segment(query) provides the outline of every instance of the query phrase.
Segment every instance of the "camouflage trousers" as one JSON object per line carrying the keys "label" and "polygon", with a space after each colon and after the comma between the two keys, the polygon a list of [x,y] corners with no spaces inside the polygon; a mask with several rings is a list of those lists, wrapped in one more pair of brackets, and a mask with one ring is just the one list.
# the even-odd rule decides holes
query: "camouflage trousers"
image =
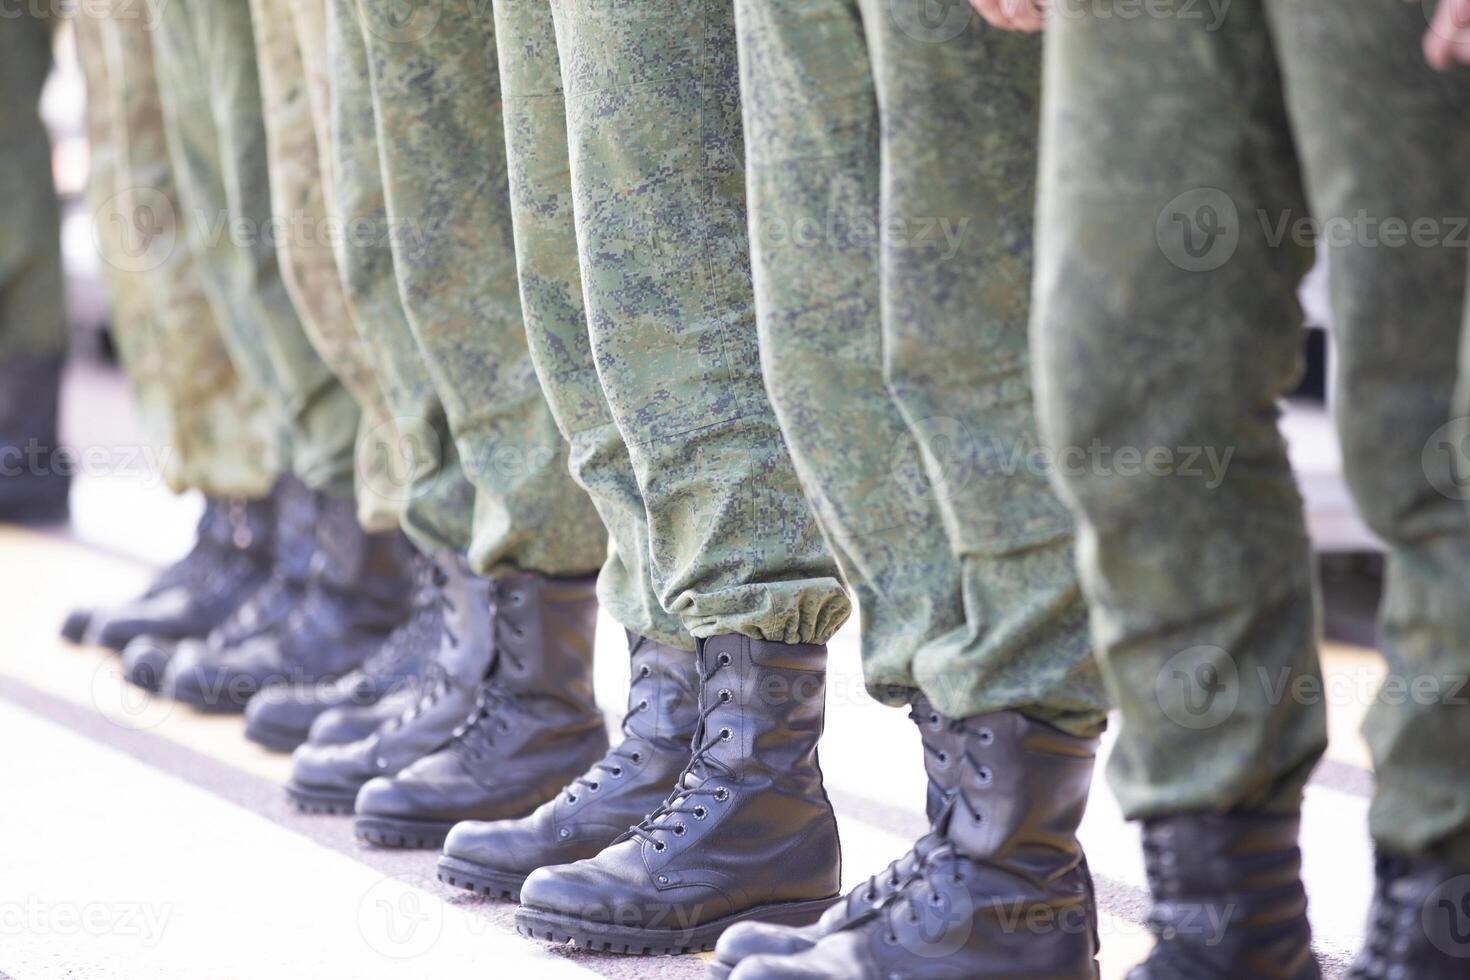
{"label": "camouflage trousers", "polygon": [[5,167],[0,177],[0,195],[6,203],[0,210],[0,359],[55,359],[64,355],[67,343],[58,200],[53,186],[49,137],[38,111],[41,91],[51,65],[52,17],[36,14],[34,5],[25,5],[7,16],[0,37],[0,144],[6,151]]}
{"label": "camouflage trousers", "polygon": [[[332,198],[345,228],[338,259],[359,331],[392,412],[409,471],[402,487],[404,529],[424,549],[447,548],[468,554],[473,566],[486,575],[514,568],[554,575],[582,575],[598,569],[606,555],[606,540],[592,504],[568,474],[566,453],[531,369],[520,313],[508,225],[502,129],[492,103],[479,102],[478,76],[459,70],[475,52],[448,31],[426,37],[393,33],[391,13],[347,0],[331,0],[326,10],[327,62],[331,67]],[[443,71],[444,86],[415,85],[413,75]]]}
{"label": "camouflage trousers", "polygon": [[352,396],[361,412],[356,452],[356,496],[359,523],[370,532],[398,530],[402,514],[397,431],[348,306],[335,257],[334,240],[345,231],[328,217],[327,178],[330,174],[330,101],[325,49],[325,8],[322,0],[251,0],[251,16],[258,58],[273,216],[277,229],[277,257],[283,282],[315,350]]}
{"label": "camouflage trousers", "polygon": [[927,20],[924,0],[737,0],[757,308],[766,381],[799,475],[860,601],[866,679],[875,696],[902,704],[916,687],[950,717],[1012,708],[1078,733],[1096,733],[1105,721],[1106,703],[1087,635],[1086,612],[1074,570],[1072,520],[1049,486],[1037,455],[1027,335],[1041,60],[1040,40],[993,30],[966,14],[953,24]]}
{"label": "camouflage trousers", "polygon": [[273,221],[265,127],[251,15],[247,4],[178,0],[160,0],[149,9],[157,21],[155,54],[169,145],[179,191],[185,238],[201,264],[205,291],[238,370],[266,396],[284,432],[293,472],[308,486],[341,497],[353,493],[354,456],[360,417],[359,406],[313,347],[283,281],[275,243],[285,232]]}
{"label": "camouflage trousers", "polygon": [[574,471],[593,496],[614,540],[617,556],[601,583],[611,609],[626,627],[689,647],[689,638],[732,632],[783,642],[825,642],[847,617],[850,606],[792,469],[761,379],[750,285],[734,28],[730,4],[698,0],[612,5],[582,0],[496,0],[494,6],[517,256],[531,348],[549,401],[571,445]]}
{"label": "camouflage trousers", "polygon": [[1379,780],[1371,811],[1372,834],[1384,849],[1470,866],[1470,786],[1461,775],[1470,738],[1465,679],[1470,671],[1470,523],[1463,484],[1470,395],[1470,349],[1462,327],[1467,275],[1462,227],[1470,217],[1470,191],[1460,162],[1470,157],[1470,75],[1432,73],[1419,52],[1425,21],[1420,7],[1386,0],[1237,0],[1224,16],[1125,17],[1110,3],[1061,6],[1048,33],[1035,346],[1043,431],[1057,447],[1059,484],[1080,516],[1080,563],[1108,683],[1125,719],[1110,776],[1131,817],[1199,810],[1293,811],[1325,743],[1324,692],[1317,658],[1311,558],[1300,501],[1277,424],[1277,400],[1297,378],[1302,347],[1295,291],[1320,226],[1327,247],[1337,339],[1336,408],[1348,481],[1368,523],[1390,548],[1380,634],[1389,676],[1366,720]]}
{"label": "camouflage trousers", "polygon": [[203,291],[199,267],[191,251],[179,242],[177,190],[166,144],[149,27],[142,7],[92,6],[71,18],[87,90],[87,127],[90,149],[88,199],[110,307],[112,332],[133,387],[145,436],[158,451],[163,479],[173,491],[198,490],[210,496],[260,497],[268,491],[276,474],[273,452],[277,429],[261,394],[237,375]]}

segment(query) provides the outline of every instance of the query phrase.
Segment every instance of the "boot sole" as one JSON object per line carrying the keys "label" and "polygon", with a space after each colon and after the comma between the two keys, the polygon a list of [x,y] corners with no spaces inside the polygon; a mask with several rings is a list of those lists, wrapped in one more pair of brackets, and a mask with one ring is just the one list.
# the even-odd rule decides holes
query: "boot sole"
{"label": "boot sole", "polygon": [[438,865],[438,879],[447,884],[489,897],[519,902],[521,887],[528,874],[502,871],[460,859],[446,856],[441,858]]}
{"label": "boot sole", "polygon": [[422,821],[372,816],[359,816],[354,825],[354,831],[357,837],[371,844],[382,847],[406,849],[436,849],[441,848],[454,822]]}
{"label": "boot sole", "polygon": [[288,782],[285,786],[286,794],[300,811],[307,813],[332,814],[351,814],[354,809],[356,792],[319,789]]}
{"label": "boot sole", "polygon": [[678,930],[644,929],[591,922],[555,912],[522,906],[517,912],[515,921],[517,932],[525,937],[555,943],[568,943],[591,950],[634,955],[674,955],[712,950],[721,934],[736,923],[752,921],[795,926],[809,925],[821,916],[840,896],[800,902],[776,903],[757,907],[689,929]]}
{"label": "boot sole", "polygon": [[308,733],[303,730],[290,730],[257,722],[246,724],[244,733],[247,739],[269,750],[276,752],[290,752],[306,742]]}

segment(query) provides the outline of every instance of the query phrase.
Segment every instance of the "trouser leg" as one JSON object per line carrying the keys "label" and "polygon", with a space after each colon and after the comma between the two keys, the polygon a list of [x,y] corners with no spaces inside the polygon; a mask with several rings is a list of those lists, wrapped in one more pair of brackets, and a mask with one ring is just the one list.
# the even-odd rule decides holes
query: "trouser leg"
{"label": "trouser leg", "polygon": [[402,528],[422,551],[449,550],[463,554],[469,546],[475,495],[462,470],[441,401],[424,364],[401,302],[391,248],[367,55],[356,0],[327,0],[325,14],[327,63],[331,69],[329,127],[331,135],[332,215],[343,232],[336,239],[336,259],[350,310],[393,419],[391,429],[371,440],[395,475],[389,491],[401,507]]}
{"label": "trouser leg", "polygon": [[529,349],[551,412],[570,448],[570,470],[595,504],[613,545],[598,580],[599,604],[626,630],[686,649],[693,646],[679,619],[664,610],[652,585],[647,512],[626,445],[614,421],[593,360],[583,303],[569,165],[565,108],[552,14],[548,4],[504,1],[495,4],[496,43],[503,98],[511,209],[520,293]]}
{"label": "trouser leg", "polygon": [[409,324],[444,408],[466,477],[477,490],[469,554],[472,565],[483,574],[515,569],[553,575],[583,575],[602,566],[607,552],[605,531],[590,500],[569,473],[567,451],[543,396],[528,349],[519,296],[506,164],[506,147],[493,21],[490,9],[457,1],[438,11],[442,22],[456,29],[390,31],[394,5],[383,0],[365,0],[360,5],[369,59],[394,263]]}
{"label": "trouser leg", "polygon": [[1326,740],[1323,706],[1280,693],[1321,681],[1316,652],[1311,555],[1298,495],[1277,423],[1277,403],[1301,371],[1300,315],[1294,292],[1311,250],[1273,247],[1256,213],[1298,218],[1304,209],[1272,42],[1261,2],[1236,3],[1216,29],[1197,18],[1119,17],[1111,2],[1055,18],[1048,32],[1033,347],[1042,433],[1056,452],[1056,482],[1078,518],[1080,568],[1107,685],[1124,721],[1110,765],[1111,781],[1127,815],[1136,818],[1200,811],[1293,812]]}
{"label": "trouser leg", "polygon": [[0,358],[8,362],[53,361],[64,356],[67,345],[58,200],[52,183],[49,136],[39,113],[40,94],[51,64],[52,17],[33,6],[28,6],[8,18],[0,42],[0,144],[6,148],[6,166],[0,180],[0,194],[7,203],[0,211]]}
{"label": "trouser leg", "polygon": [[786,643],[822,643],[836,630],[850,611],[833,562],[800,489],[761,379],[751,288],[734,24],[731,5],[706,0],[612,5],[577,0],[552,2],[565,91],[578,242],[592,348],[603,390],[625,441],[647,506],[653,580],[664,608],[677,614],[697,638],[729,632]]}
{"label": "trouser leg", "polygon": [[1344,473],[1365,519],[1389,547],[1379,634],[1389,673],[1365,724],[1378,778],[1370,818],[1374,840],[1389,851],[1470,868],[1470,787],[1462,777],[1464,750],[1470,746],[1470,600],[1470,515],[1466,509],[1466,419],[1470,414],[1470,374],[1463,331],[1470,191],[1458,162],[1470,157],[1470,81],[1463,71],[1441,76],[1424,65],[1420,45],[1425,21],[1419,8],[1386,3],[1334,4],[1320,0],[1275,0],[1271,11],[1312,208],[1326,238],[1336,346],[1336,415],[1344,456]]}

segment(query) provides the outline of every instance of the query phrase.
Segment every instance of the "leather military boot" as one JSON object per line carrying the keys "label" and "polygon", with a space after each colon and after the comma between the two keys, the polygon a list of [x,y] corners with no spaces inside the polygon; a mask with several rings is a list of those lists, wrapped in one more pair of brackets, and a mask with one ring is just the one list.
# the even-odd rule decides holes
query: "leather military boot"
{"label": "leather military boot", "polygon": [[721,932],[738,921],[756,919],[806,925],[820,916],[838,894],[841,857],[835,818],[824,789],[816,749],[824,718],[826,647],[776,643],[727,634],[698,641],[700,712],[690,760],[666,801],[596,857],[532,872],[523,884],[516,924],[522,935],[613,951],[662,954],[711,948]]}
{"label": "leather military boot", "polygon": [[318,716],[333,708],[372,705],[420,678],[442,640],[444,595],[451,587],[449,577],[457,571],[457,563],[450,557],[442,567],[427,556],[416,554],[411,559],[415,584],[411,616],[390,633],[379,648],[360,666],[333,680],[310,683],[280,683],[267,686],[248,702],[245,714],[245,735],[251,740],[276,751],[290,751],[307,740],[311,727]]}
{"label": "leather military boot", "polygon": [[199,520],[195,545],[183,558],[162,572],[142,596],[115,609],[92,613],[88,631],[98,644],[120,652],[134,638],[145,634],[168,640],[205,636],[268,578],[273,554],[272,537],[275,511],[269,498],[253,501],[210,497]]}
{"label": "leather military boot", "polygon": [[[432,658],[425,666],[423,675],[370,705],[344,705],[327,709],[312,722],[306,741],[315,746],[341,745],[367,738],[379,730],[381,726],[396,718],[415,704],[424,696],[430,675],[436,671],[436,659]],[[350,799],[344,807],[344,811],[351,811]]]}
{"label": "leather military boot", "polygon": [[8,357],[0,362],[0,523],[43,524],[64,521],[69,513],[68,498],[71,480],[69,462],[61,449],[58,428],[62,359]]}
{"label": "leather military boot", "polygon": [[243,711],[247,701],[269,683],[327,681],[360,666],[410,614],[413,593],[410,563],[415,550],[399,532],[367,534],[357,524],[353,500],[318,498],[315,548],[304,597],[280,626],[224,649],[219,657],[197,660],[184,671],[174,664],[165,677],[164,693],[209,711]]}
{"label": "leather military boot", "polygon": [[521,573],[496,579],[494,657],[477,692],[474,710],[444,746],[399,770],[396,775],[376,777],[361,788],[355,803],[355,833],[362,839],[381,846],[439,848],[452,826],[460,820],[492,821],[523,816],[549,800],[609,749],[605,721],[593,698],[592,659],[597,606],[594,578],[560,579]]}
{"label": "leather military boot", "polygon": [[1470,870],[1380,853],[1376,863],[1376,889],[1364,947],[1348,974],[1349,980],[1461,980],[1470,974]]}
{"label": "leather military boot", "polygon": [[[851,923],[890,897],[920,871],[927,857],[943,844],[944,838],[932,828],[918,840],[911,850],[847,893],[815,922],[805,926],[787,926],[762,922],[740,922],[721,935],[708,972],[711,977],[724,980],[741,960],[761,954],[791,955],[811,948],[823,937]],[[963,724],[940,715],[922,695],[911,704],[909,715],[919,729],[927,778],[926,813],[932,826],[938,819],[958,783],[963,745]]]}
{"label": "leather military boot", "polygon": [[492,822],[467,821],[456,824],[449,834],[439,866],[439,880],[487,895],[517,899],[524,877],[539,867],[566,863],[594,856],[666,798],[688,760],[697,717],[698,679],[693,652],[680,650],[635,634],[629,634],[632,673],[622,741],[587,771],[525,818]]}
{"label": "leather military boot", "polygon": [[957,734],[958,785],[932,830],[937,845],[924,855],[918,870],[887,900],[870,907],[795,955],[758,955],[741,960],[730,975],[733,980],[770,980],[776,978],[879,980],[966,977],[975,980],[1094,980],[1098,976],[1096,914],[1091,878],[1076,833],[1088,796],[1097,740],[1074,737],[1011,710],[965,718]]}
{"label": "leather military boot", "polygon": [[1312,952],[1306,895],[1300,878],[1301,858],[1297,843],[1300,820],[1297,816],[1191,814],[1153,820],[1145,824],[1143,841],[1148,879],[1153,898],[1148,925],[1159,941],[1147,961],[1128,974],[1129,980],[1227,980],[1318,980],[1321,971]]}
{"label": "leather military boot", "polygon": [[164,675],[177,650],[180,640],[144,635],[131,640],[122,652],[122,667],[124,680],[149,692],[159,692]]}
{"label": "leather military boot", "polygon": [[[193,690],[203,669],[227,656],[236,646],[282,628],[293,610],[306,599],[308,576],[316,555],[315,531],[317,514],[317,496],[292,477],[282,477],[273,493],[275,517],[273,561],[269,577],[227,617],[203,638],[186,638],[173,645],[156,643],[150,653],[136,653],[137,677],[125,671],[126,678],[136,683],[151,679],[161,664],[162,676],[156,690],[174,697],[173,691],[184,691],[184,699],[207,709],[206,692]],[[225,705],[224,710],[240,710],[236,705]]]}

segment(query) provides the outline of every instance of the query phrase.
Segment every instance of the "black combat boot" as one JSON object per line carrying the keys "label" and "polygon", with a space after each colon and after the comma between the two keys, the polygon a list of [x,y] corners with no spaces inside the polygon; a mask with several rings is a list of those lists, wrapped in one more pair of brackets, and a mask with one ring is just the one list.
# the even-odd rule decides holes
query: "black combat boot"
{"label": "black combat boot", "polygon": [[[890,897],[919,872],[928,856],[943,844],[944,837],[931,828],[911,850],[847,893],[815,922],[805,926],[786,926],[762,922],[743,922],[732,927],[720,937],[709,970],[710,977],[724,980],[743,959],[762,954],[790,955],[810,948],[825,936],[858,919]],[[958,783],[963,745],[963,724],[941,716],[922,695],[910,706],[910,717],[919,729],[927,778],[926,812],[932,826],[938,819]]]}
{"label": "black combat boot", "polygon": [[1147,961],[1127,974],[1130,980],[1318,980],[1321,971],[1312,952],[1305,891],[1300,878],[1299,816],[1192,814],[1147,821],[1143,832],[1146,866],[1153,902],[1148,925],[1159,941]]}
{"label": "black combat boot", "polygon": [[1351,980],[1461,980],[1470,975],[1470,871],[1379,852],[1376,864],[1377,884],[1364,947],[1347,976]]}
{"label": "black combat boot", "polygon": [[[273,552],[274,507],[270,498],[254,501],[209,497],[198,525],[195,545],[182,559],[163,571],[142,596],[115,609],[92,613],[88,633],[98,644],[120,652],[131,640],[144,635],[170,640],[204,636],[232,613],[269,576]],[[63,631],[73,627],[72,616]]]}
{"label": "black combat boot", "polygon": [[316,543],[317,496],[292,477],[282,477],[272,494],[275,516],[271,574],[227,618],[202,638],[186,638],[175,643],[144,636],[135,640],[136,650],[124,654],[124,676],[128,681],[150,690],[164,691],[167,674],[176,673],[181,679],[172,686],[191,687],[189,675],[226,657],[236,646],[282,628],[293,610],[305,601],[309,572],[315,561]]}
{"label": "black combat boot", "polygon": [[374,778],[357,795],[355,831],[360,838],[382,846],[439,848],[453,824],[461,820],[501,820],[525,815],[547,801],[609,749],[605,721],[593,698],[592,661],[597,605],[594,578],[558,579],[522,573],[496,579],[495,654],[477,694],[475,709],[443,747],[401,769],[396,775]]}
{"label": "black combat boot", "polygon": [[218,658],[198,659],[183,670],[177,661],[165,675],[163,693],[207,711],[243,711],[247,701],[270,683],[327,681],[359,667],[410,614],[413,594],[411,565],[414,549],[399,532],[367,534],[357,524],[353,500],[318,498],[316,548],[304,597],[279,627],[230,646]]}
{"label": "black combat boot", "polygon": [[[429,689],[432,677],[434,684],[439,680],[437,657],[431,657],[424,669],[422,676],[370,705],[343,705],[326,710],[313,721],[307,735],[307,743],[316,746],[340,745],[365,739],[377,732],[383,725],[396,718],[415,705]],[[342,811],[350,813],[352,800],[348,800]]]}
{"label": "black combat boot", "polygon": [[[310,740],[294,752],[292,775],[286,786],[287,795],[305,812],[351,813],[360,788],[375,777],[391,776],[444,745],[475,710],[479,689],[493,660],[497,637],[511,629],[497,608],[509,604],[495,583],[472,573],[463,557],[457,557],[447,587],[439,592],[443,616],[440,643],[422,679],[410,689],[391,695],[374,707],[332,709],[314,722]],[[343,738],[365,722],[378,724],[358,739]],[[401,703],[396,713],[386,713],[396,702]]]}
{"label": "black combat boot", "polygon": [[525,818],[492,822],[461,821],[450,831],[439,866],[439,880],[495,897],[518,899],[521,882],[535,869],[593,857],[667,797],[688,760],[698,712],[698,675],[692,653],[629,633],[632,670],[627,712],[622,723],[623,740],[585,773]]}
{"label": "black combat boot", "polygon": [[58,427],[60,387],[63,359],[7,358],[0,362],[0,523],[43,524],[65,521],[69,513],[70,465],[60,447]]}
{"label": "black combat boot", "polygon": [[691,758],[668,799],[596,857],[533,872],[522,885],[516,928],[526,936],[614,951],[661,954],[712,948],[720,933],[738,921],[756,919],[807,925],[830,906],[839,889],[840,855],[836,821],[822,784],[816,746],[824,724],[825,646],[782,644],[728,634],[698,641],[700,712]]}
{"label": "black combat boot", "polygon": [[1091,878],[1076,833],[1088,796],[1097,740],[1074,737],[1010,710],[965,718],[957,735],[958,786],[933,828],[934,843],[913,875],[886,900],[867,908],[805,950],[791,955],[758,955],[741,960],[730,975],[733,980],[769,980],[773,978],[877,980],[965,977],[975,980],[1094,980],[1098,976],[1096,914]]}
{"label": "black combat boot", "polygon": [[[411,560],[415,585],[411,616],[390,633],[379,648],[361,666],[333,680],[301,683],[284,682],[267,686],[248,702],[245,714],[246,737],[275,751],[289,751],[306,741],[317,717],[333,708],[370,706],[421,678],[441,642],[443,627],[443,604],[440,593],[448,587],[449,576],[458,571],[458,564],[452,556],[440,564],[418,553]],[[375,726],[361,733],[369,735]]]}

